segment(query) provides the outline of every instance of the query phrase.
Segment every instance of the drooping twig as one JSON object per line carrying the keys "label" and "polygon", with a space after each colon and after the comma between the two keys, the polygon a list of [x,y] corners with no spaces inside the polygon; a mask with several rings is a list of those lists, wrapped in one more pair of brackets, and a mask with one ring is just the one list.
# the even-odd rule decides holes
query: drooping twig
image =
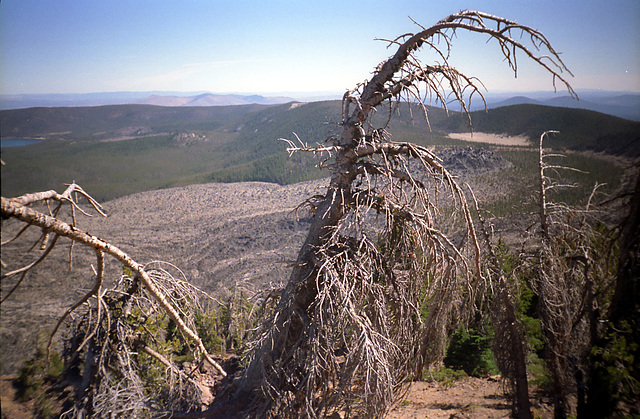
{"label": "drooping twig", "polygon": [[12,217],[22,221],[51,231],[60,236],[67,237],[72,240],[110,255],[118,260],[134,272],[138,276],[145,287],[172,319],[186,337],[194,341],[203,358],[218,370],[221,374],[226,375],[226,373],[218,363],[211,358],[198,335],[189,328],[184,322],[173,305],[169,304],[165,296],[159,291],[142,266],[136,262],[127,254],[115,246],[88,233],[78,229],[58,219],[45,215],[23,205],[19,202],[2,197],[2,216],[6,218]]}
{"label": "drooping twig", "polygon": [[100,250],[96,249],[95,251],[97,260],[97,264],[96,281],[93,288],[81,299],[66,311],[64,315],[60,317],[53,330],[50,335],[50,338],[47,347],[47,354],[49,355],[50,348],[52,344],[54,336],[55,336],[59,328],[67,317],[79,307],[88,301],[92,297],[98,294],[102,285],[104,273],[104,253]]}

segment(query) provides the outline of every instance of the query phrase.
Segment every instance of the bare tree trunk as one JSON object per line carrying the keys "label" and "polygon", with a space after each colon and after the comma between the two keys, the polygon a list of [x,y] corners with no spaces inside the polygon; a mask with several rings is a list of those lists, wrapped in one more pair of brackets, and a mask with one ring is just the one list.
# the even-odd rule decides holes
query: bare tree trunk
{"label": "bare tree trunk", "polygon": [[[406,378],[431,354],[442,355],[448,325],[452,318],[464,319],[471,308],[480,282],[480,251],[464,193],[432,152],[417,145],[390,142],[384,128],[373,128],[371,121],[374,110],[387,101],[392,116],[395,100],[417,101],[426,117],[427,111],[422,98],[433,95],[445,108],[451,94],[466,109],[464,91],[481,94],[472,79],[447,64],[451,37],[458,28],[486,34],[498,42],[509,66],[516,71],[515,52],[521,51],[548,70],[574,94],[560,72],[568,71],[545,37],[538,31],[502,18],[474,11],[465,11],[447,17],[431,27],[389,42],[398,48],[392,57],[379,64],[371,80],[344,94],[340,136],[328,138],[328,144],[312,147],[287,140],[289,152],[302,151],[330,154],[332,174],[326,196],[313,207],[314,213],[308,236],[299,253],[281,300],[248,354],[248,364],[243,377],[237,384],[232,401],[249,400],[245,414],[253,416],[311,417],[350,414],[375,417],[384,414],[390,403],[398,398]],[[446,199],[437,204],[449,206],[464,235],[463,245],[459,248],[438,228],[437,221],[442,217],[431,194],[438,194],[441,186]],[[445,63],[433,66],[422,64],[416,53],[424,45],[434,48]],[[366,231],[362,224],[376,212],[384,217],[385,225],[378,233]],[[519,32],[534,44],[530,49],[512,37],[512,32]],[[429,317],[424,325],[415,310],[427,304]],[[548,56],[537,56],[532,52],[541,48],[547,49]],[[422,171],[417,172],[409,166],[409,160],[415,160]],[[380,247],[397,245],[393,251],[385,253]],[[434,44],[439,40],[447,44],[441,51]],[[524,416],[529,408],[522,404],[521,411]]]}
{"label": "bare tree trunk", "polygon": [[511,296],[509,284],[494,249],[485,220],[478,208],[477,201],[473,195],[474,206],[479,219],[489,256],[489,261],[492,266],[493,273],[498,279],[498,286],[494,296],[493,308],[491,312],[497,329],[493,347],[501,373],[508,378],[512,386],[514,399],[512,405],[513,416],[522,419],[532,419],[526,363],[527,359],[527,354],[523,329],[521,323],[517,317],[515,305]]}
{"label": "bare tree trunk", "polygon": [[584,415],[584,377],[583,364],[598,335],[598,306],[606,305],[606,290],[610,289],[612,280],[610,259],[605,253],[601,243],[608,240],[605,234],[599,231],[590,206],[592,194],[585,209],[572,208],[565,204],[547,200],[546,191],[565,186],[554,182],[546,173],[560,170],[580,171],[574,168],[551,163],[545,160],[552,157],[565,157],[560,154],[548,154],[543,152],[543,140],[550,131],[541,134],[540,143],[539,176],[539,201],[540,244],[537,254],[538,277],[532,286],[539,297],[539,313],[545,344],[545,360],[553,378],[554,418],[565,418],[570,412],[569,396],[577,389],[579,413]]}
{"label": "bare tree trunk", "polygon": [[500,286],[501,290],[500,293],[505,312],[505,317],[504,321],[509,329],[509,341],[511,348],[511,355],[513,364],[513,380],[515,383],[515,407],[514,416],[523,419],[532,419],[527,373],[526,365],[527,355],[524,343],[524,338],[520,324],[517,318],[514,305],[508,293],[508,287],[505,282]]}
{"label": "bare tree trunk", "polygon": [[[547,209],[546,191],[552,187],[544,171],[548,165],[544,162],[543,140],[550,133],[556,133],[556,131],[546,131],[540,136],[539,151],[539,214],[541,237],[540,259],[538,268],[539,276],[538,280],[540,284],[538,293],[540,301],[540,314],[546,346],[546,361],[553,378],[554,419],[566,419],[568,403],[568,388],[565,379],[566,367],[564,345],[562,341],[566,336],[566,329],[567,319],[559,319],[554,307],[563,296],[554,296],[548,291],[550,287],[556,294],[562,292],[553,287],[561,274],[556,267],[552,253],[550,249],[551,241],[549,230],[549,215]],[[563,305],[564,301],[559,304]]]}

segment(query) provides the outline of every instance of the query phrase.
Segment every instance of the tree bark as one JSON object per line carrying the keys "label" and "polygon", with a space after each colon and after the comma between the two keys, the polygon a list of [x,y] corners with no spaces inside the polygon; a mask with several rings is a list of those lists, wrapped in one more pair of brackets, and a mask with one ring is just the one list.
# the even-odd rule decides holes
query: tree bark
{"label": "tree bark", "polygon": [[640,252],[640,176],[637,176],[634,192],[629,207],[629,214],[624,223],[621,235],[621,245],[619,267],[617,276],[615,292],[610,306],[609,317],[611,321],[616,322],[623,318],[632,319],[638,319],[638,314],[640,311]]}

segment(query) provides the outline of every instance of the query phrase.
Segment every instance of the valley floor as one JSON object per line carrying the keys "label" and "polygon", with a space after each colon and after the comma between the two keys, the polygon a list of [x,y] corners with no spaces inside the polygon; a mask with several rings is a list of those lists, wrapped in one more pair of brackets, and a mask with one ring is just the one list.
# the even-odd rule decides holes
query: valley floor
{"label": "valley floor", "polygon": [[471,142],[475,142],[499,145],[504,146],[531,146],[532,144],[530,140],[523,136],[509,136],[497,134],[477,132],[472,133],[449,133],[448,137],[455,139]]}

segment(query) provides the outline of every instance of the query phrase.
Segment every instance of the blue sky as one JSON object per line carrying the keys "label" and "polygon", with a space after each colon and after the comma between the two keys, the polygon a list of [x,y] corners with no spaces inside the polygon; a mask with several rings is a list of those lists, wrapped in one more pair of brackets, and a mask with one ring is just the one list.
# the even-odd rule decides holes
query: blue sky
{"label": "blue sky", "polygon": [[[549,38],[576,77],[569,79],[575,89],[596,89],[640,92],[640,0],[527,0],[444,1],[424,0],[278,1],[212,0],[155,1],[147,0],[3,0],[0,4],[0,94],[67,93],[134,91],[209,91],[219,93],[237,92],[271,94],[295,92],[343,92],[369,77],[374,67],[392,53],[384,42],[373,40],[418,31],[408,16],[425,26],[430,26],[449,14],[465,9],[475,9],[502,16],[539,29]],[[495,43],[486,43],[486,36],[459,35],[454,41],[452,62],[459,70],[481,79],[489,91],[536,91],[553,90],[551,77],[519,55],[520,71],[516,80],[508,70]]]}

